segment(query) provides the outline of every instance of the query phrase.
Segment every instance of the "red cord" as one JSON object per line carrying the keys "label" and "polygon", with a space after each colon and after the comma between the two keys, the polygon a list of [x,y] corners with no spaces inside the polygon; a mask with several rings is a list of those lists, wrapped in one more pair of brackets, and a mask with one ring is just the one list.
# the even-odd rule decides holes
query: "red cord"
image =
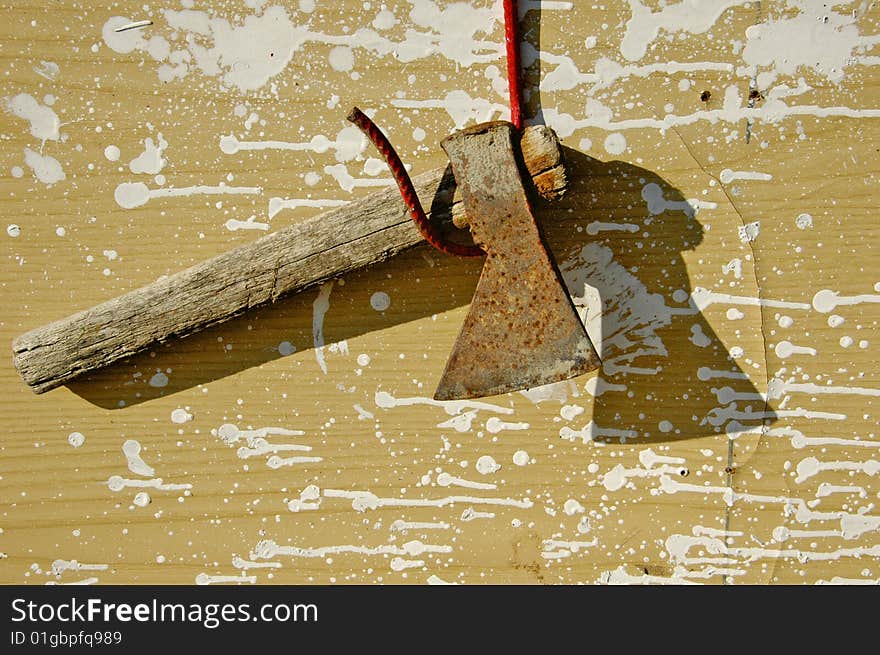
{"label": "red cord", "polygon": [[[423,209],[411,180],[401,160],[385,136],[372,121],[355,106],[346,118],[361,130],[384,157],[395,180],[405,203],[418,230],[423,238],[435,248],[446,254],[462,257],[476,257],[485,255],[483,250],[477,246],[464,245],[446,239],[428,219]],[[518,9],[516,0],[503,0],[506,52],[511,122],[518,131],[523,128],[522,88],[521,88]]]}
{"label": "red cord", "polygon": [[355,106],[347,118],[365,134],[385,159],[419,232],[428,243],[445,254],[462,257],[479,257],[486,253],[476,245],[464,245],[447,240],[427,218],[411,180],[402,162],[396,152],[380,129],[364,114]]}
{"label": "red cord", "polygon": [[519,28],[519,20],[516,0],[504,0],[505,39],[506,45],[509,98],[511,110],[511,123],[520,131],[523,127],[522,95],[520,69]]}

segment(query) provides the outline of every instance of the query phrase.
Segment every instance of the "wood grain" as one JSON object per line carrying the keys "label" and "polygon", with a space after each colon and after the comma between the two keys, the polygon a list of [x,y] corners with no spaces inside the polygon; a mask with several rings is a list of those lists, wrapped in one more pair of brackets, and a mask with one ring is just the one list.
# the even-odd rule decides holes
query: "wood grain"
{"label": "wood grain", "polygon": [[[391,187],[289,227],[96,306],[35,329],[13,340],[13,361],[23,380],[37,393],[48,391],[82,374],[131,355],[159,341],[184,336],[226,320],[246,310],[318,284],[336,276],[385,260],[422,241],[396,189]],[[542,197],[557,198],[564,192],[566,182],[558,142],[553,131],[543,125],[525,129],[521,145],[525,167]],[[455,192],[454,178],[440,167],[414,178],[414,184],[421,199],[434,199],[430,214],[434,220],[452,219],[463,225],[463,204]]]}

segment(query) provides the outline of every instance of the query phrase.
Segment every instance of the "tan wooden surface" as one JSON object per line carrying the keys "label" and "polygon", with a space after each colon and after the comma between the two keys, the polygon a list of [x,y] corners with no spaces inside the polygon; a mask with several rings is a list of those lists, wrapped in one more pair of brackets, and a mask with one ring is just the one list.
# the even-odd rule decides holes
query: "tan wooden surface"
{"label": "tan wooden surface", "polygon": [[[550,388],[443,406],[429,401],[473,293],[481,264],[448,258],[423,247],[192,336],[164,344],[40,397],[28,390],[11,365],[11,342],[18,335],[259,238],[258,222],[274,231],[317,214],[313,201],[348,202],[387,182],[385,171],[343,131],[351,105],[371,110],[415,174],[446,164],[438,143],[456,127],[502,116],[506,104],[500,4],[484,0],[457,4],[440,1],[316,2],[119,3],[112,10],[73,2],[26,2],[4,5],[0,30],[2,85],[0,169],[2,332],[0,482],[0,581],[7,583],[558,583],[807,583],[880,581],[877,412],[880,279],[877,212],[880,9],[868,1],[825,7],[811,0],[684,2],[529,3],[522,32],[542,57],[528,68],[529,106],[562,136],[571,188],[544,221],[546,238],[605,361],[602,372]],[[146,18],[154,24],[118,35],[113,28]],[[145,142],[163,146],[160,163]]]}

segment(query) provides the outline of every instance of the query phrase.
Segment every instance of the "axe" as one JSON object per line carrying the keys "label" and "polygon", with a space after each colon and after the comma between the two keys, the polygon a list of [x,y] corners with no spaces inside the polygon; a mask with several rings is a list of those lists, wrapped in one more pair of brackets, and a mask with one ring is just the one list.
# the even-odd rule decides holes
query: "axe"
{"label": "axe", "polygon": [[473,398],[533,387],[573,377],[598,368],[599,358],[576,312],[559,274],[543,242],[521,181],[514,151],[514,124],[496,121],[476,125],[447,137],[440,144],[448,155],[462,197],[474,242],[486,252],[486,260],[470,308],[434,396],[438,400]]}
{"label": "axe", "polygon": [[[535,125],[519,132],[508,122],[484,123],[449,136],[442,144],[449,156],[455,181],[441,168],[414,178],[416,195],[433,199],[430,217],[433,223],[469,224],[474,240],[487,254],[476,293],[435,395],[437,399],[472,398],[536,386],[582,374],[598,367],[599,360],[541,238],[523,187],[518,158],[537,192],[544,198],[559,198],[567,185],[557,138],[550,128]],[[388,258],[423,241],[395,190],[388,188],[279,231],[133,291],[21,335],[12,344],[14,365],[27,385],[38,394],[170,338],[182,337],[226,320],[246,310]]]}

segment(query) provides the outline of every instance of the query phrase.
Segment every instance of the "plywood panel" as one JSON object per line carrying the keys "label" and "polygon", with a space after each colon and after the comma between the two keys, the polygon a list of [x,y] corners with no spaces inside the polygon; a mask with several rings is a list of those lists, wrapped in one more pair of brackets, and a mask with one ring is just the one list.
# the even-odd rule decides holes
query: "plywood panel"
{"label": "plywood panel", "polygon": [[[566,148],[571,190],[541,216],[546,238],[604,363],[602,372],[555,386],[464,403],[429,401],[475,288],[480,262],[449,259],[426,246],[181,340],[171,341],[42,396],[30,393],[7,358],[2,366],[1,582],[198,583],[768,583],[877,582],[877,350],[880,271],[877,262],[878,12],[868,1],[829,7],[809,0],[650,3],[613,1],[603,3],[523,2],[529,114],[555,128]],[[310,2],[119,3],[111,10],[73,3],[21,2],[3,12],[0,170],[2,334],[5,344],[27,330],[109,299],[390,183],[383,166],[344,118],[353,104],[372,112],[415,174],[446,164],[437,142],[458,127],[507,115],[499,3],[393,0],[382,3]],[[152,25],[116,34],[117,26],[146,18]]]}

